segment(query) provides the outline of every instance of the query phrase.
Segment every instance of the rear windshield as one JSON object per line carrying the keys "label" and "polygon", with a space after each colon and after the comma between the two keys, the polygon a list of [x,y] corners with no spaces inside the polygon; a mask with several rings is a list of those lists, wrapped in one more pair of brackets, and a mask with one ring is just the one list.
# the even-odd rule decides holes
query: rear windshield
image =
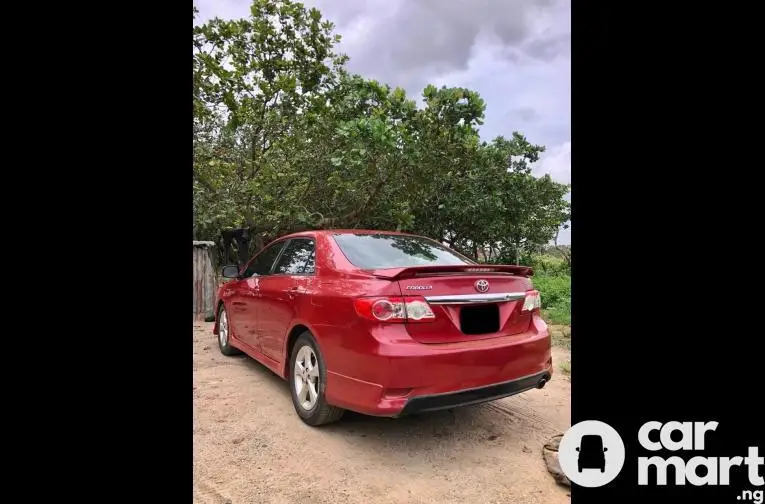
{"label": "rear windshield", "polygon": [[340,234],[333,237],[345,255],[352,264],[361,269],[376,269],[423,266],[461,265],[473,263],[433,241],[424,238],[413,236],[373,234]]}

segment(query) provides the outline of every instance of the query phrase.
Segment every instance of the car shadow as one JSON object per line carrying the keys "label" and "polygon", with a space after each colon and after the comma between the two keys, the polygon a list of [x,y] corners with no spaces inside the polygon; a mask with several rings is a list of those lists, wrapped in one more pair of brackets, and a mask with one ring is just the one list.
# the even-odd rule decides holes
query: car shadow
{"label": "car shadow", "polygon": [[270,384],[274,384],[279,387],[284,389],[287,399],[291,400],[290,395],[289,386],[286,380],[283,379],[264,365],[246,355],[239,355],[234,358],[242,359],[249,370],[257,374],[257,377],[264,379]]}
{"label": "car shadow", "polygon": [[[524,431],[535,428],[530,422],[526,425],[508,417],[508,413],[502,413],[485,403],[406,416],[398,418],[376,417],[348,411],[338,422],[316,428],[316,432],[345,442],[355,447],[383,455],[392,451],[408,453],[413,457],[425,455],[431,459],[448,459],[457,462],[457,456],[466,449],[484,449],[494,447],[500,448],[521,443],[527,440],[523,435]],[[261,364],[244,356],[249,372],[256,374],[259,380],[279,391],[289,409],[293,409],[288,382]],[[295,422],[300,421],[295,413]]]}
{"label": "car shadow", "polygon": [[420,451],[441,443],[464,439],[467,432],[473,433],[474,440],[494,441],[500,437],[482,420],[486,412],[482,406],[477,405],[424,413],[397,418],[375,417],[347,411],[339,422],[322,427],[322,431],[333,435],[352,438],[362,444],[376,445],[373,450],[404,446],[413,451]]}

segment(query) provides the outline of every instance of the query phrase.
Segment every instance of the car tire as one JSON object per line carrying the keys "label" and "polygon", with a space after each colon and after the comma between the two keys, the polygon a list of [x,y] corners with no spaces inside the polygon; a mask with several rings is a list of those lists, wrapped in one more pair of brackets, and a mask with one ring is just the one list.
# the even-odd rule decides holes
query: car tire
{"label": "car tire", "polygon": [[294,345],[290,356],[288,380],[294,408],[303,422],[311,426],[318,426],[335,422],[343,416],[345,410],[331,405],[326,402],[325,392],[326,388],[326,367],[317,343],[309,331],[305,331],[299,336]]}
{"label": "car tire", "polygon": [[219,348],[222,354],[228,356],[232,356],[242,354],[239,350],[230,345],[230,325],[225,306],[221,305],[218,314],[218,338]]}

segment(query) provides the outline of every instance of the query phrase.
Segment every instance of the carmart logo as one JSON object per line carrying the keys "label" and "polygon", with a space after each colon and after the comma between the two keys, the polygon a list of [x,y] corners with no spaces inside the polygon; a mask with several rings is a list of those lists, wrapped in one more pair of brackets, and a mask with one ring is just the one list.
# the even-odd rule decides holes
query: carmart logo
{"label": "carmart logo", "polygon": [[[752,485],[761,486],[765,483],[763,477],[759,475],[759,466],[765,462],[759,455],[757,446],[748,447],[747,456],[721,457],[711,457],[695,456],[686,461],[679,456],[672,456],[666,459],[659,456],[643,457],[638,458],[638,485],[649,485],[649,469],[652,465],[656,470],[655,485],[667,485],[667,469],[671,464],[674,468],[676,486],[688,483],[695,486],[710,485],[730,485],[730,469],[746,464],[749,481]],[[638,440],[643,448],[650,451],[666,450],[671,451],[700,451],[705,449],[705,436],[716,430],[719,425],[717,421],[703,422],[681,422],[673,421],[665,423],[651,421],[644,424],[638,432]],[[673,440],[671,435],[678,431],[681,435],[679,440]],[[700,467],[706,468],[699,472]],[[659,436],[654,435],[657,431]]]}
{"label": "carmart logo", "polygon": [[[624,464],[625,450],[621,437],[612,427],[602,422],[591,420],[575,424],[564,434],[559,447],[559,459],[562,470],[571,481],[581,486],[592,487],[603,486],[616,478]],[[657,455],[638,458],[638,485],[668,485],[668,467],[674,467],[674,485],[730,485],[730,471],[741,466],[745,466],[750,484],[762,487],[765,481],[760,474],[760,467],[765,461],[759,454],[759,447],[750,446],[746,456],[718,457],[695,456],[685,460],[677,455],[666,458]],[[703,422],[665,422],[649,421],[640,427],[637,437],[640,444],[644,449],[654,452],[667,451],[673,452],[704,451],[706,438],[720,426],[717,421]],[[746,490],[737,498],[762,503],[762,490]],[[652,466],[655,470],[653,481],[649,477]]]}
{"label": "carmart logo", "polygon": [[558,455],[561,468],[570,481],[584,487],[599,487],[608,483],[618,476],[623,466],[625,458],[625,450],[623,442],[617,431],[607,424],[599,421],[590,420],[578,423],[569,428],[562,438],[559,447]]}

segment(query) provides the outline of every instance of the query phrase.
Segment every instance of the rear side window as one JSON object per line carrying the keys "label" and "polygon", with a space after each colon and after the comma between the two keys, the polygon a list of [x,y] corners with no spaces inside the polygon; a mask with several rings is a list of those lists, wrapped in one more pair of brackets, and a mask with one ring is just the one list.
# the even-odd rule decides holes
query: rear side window
{"label": "rear side window", "polygon": [[269,246],[256,256],[249,264],[245,273],[245,277],[251,277],[255,275],[261,276],[269,274],[276,258],[284,245],[284,242],[280,242]]}
{"label": "rear side window", "polygon": [[338,234],[333,237],[342,251],[351,263],[360,269],[377,269],[424,266],[462,265],[474,263],[462,257],[445,247],[433,241],[421,237],[409,236],[374,234]]}
{"label": "rear side window", "polygon": [[292,239],[287,246],[278,261],[274,270],[274,274],[285,274],[289,275],[312,274],[314,271],[313,262],[312,258],[314,253],[314,244],[313,240],[307,239]]}

